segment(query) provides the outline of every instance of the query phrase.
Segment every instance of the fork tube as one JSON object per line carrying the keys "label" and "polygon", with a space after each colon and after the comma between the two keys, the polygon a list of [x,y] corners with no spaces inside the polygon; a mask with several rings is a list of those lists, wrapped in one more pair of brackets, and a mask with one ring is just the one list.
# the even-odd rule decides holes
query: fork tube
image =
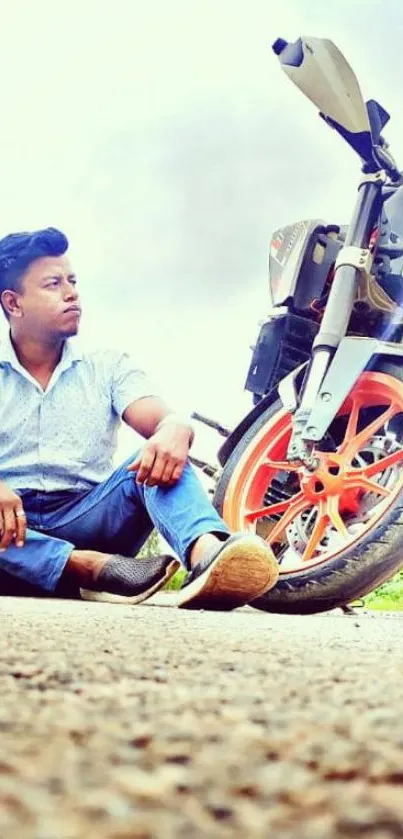
{"label": "fork tube", "polygon": [[[346,333],[355,299],[358,275],[357,269],[351,266],[340,266],[336,271],[320,328],[313,345],[314,349],[321,347],[327,347],[336,348]],[[368,248],[370,236],[379,212],[379,200],[381,189],[381,183],[365,182],[360,186],[352,219],[346,237],[345,246],[355,246],[361,248]]]}
{"label": "fork tube", "polygon": [[[319,330],[313,344],[313,352],[311,365],[305,381],[300,407],[304,412],[311,409],[317,395],[330,361],[340,341],[346,334],[357,291],[358,270],[351,266],[340,266],[335,273],[324,315]],[[370,237],[380,209],[381,182],[363,182],[359,187],[358,195],[351,222],[347,232],[345,246],[356,246],[362,248],[368,247]]]}

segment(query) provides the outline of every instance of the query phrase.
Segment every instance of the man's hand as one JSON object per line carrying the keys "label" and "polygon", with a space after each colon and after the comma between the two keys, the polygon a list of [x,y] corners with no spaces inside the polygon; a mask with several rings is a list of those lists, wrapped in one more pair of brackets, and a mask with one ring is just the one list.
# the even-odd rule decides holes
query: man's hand
{"label": "man's hand", "polygon": [[193,435],[191,427],[168,417],[160,423],[155,432],[146,443],[135,461],[129,465],[128,470],[133,472],[137,471],[136,483],[151,486],[158,485],[164,487],[173,486],[180,478],[187,460],[189,450]]}
{"label": "man's hand", "polygon": [[24,545],[26,532],[26,518],[21,499],[18,495],[11,490],[5,483],[0,481],[0,530],[1,534],[0,545],[0,550],[5,550],[14,539],[17,547],[21,547]]}

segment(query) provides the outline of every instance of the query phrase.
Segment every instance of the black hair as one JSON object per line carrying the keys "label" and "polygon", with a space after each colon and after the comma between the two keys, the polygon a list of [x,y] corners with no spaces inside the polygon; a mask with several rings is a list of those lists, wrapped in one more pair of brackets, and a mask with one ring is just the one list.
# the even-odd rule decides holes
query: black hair
{"label": "black hair", "polygon": [[[12,233],[0,240],[0,298],[3,291],[9,289],[17,292],[21,292],[21,279],[30,264],[38,258],[48,256],[60,256],[65,253],[68,247],[68,240],[64,233],[52,227],[37,231]],[[1,304],[6,317],[9,317],[2,304]]]}

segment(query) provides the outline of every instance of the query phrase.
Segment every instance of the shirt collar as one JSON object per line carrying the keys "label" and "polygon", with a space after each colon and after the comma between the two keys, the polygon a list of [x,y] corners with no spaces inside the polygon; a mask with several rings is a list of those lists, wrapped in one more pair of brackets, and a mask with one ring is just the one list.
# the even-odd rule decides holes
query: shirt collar
{"label": "shirt collar", "polygon": [[[62,367],[66,369],[75,362],[83,359],[83,353],[79,343],[73,338],[68,338],[64,344],[61,358],[57,367]],[[15,369],[20,370],[21,366],[16,354],[10,338],[9,330],[6,335],[0,342],[0,365],[8,363]]]}

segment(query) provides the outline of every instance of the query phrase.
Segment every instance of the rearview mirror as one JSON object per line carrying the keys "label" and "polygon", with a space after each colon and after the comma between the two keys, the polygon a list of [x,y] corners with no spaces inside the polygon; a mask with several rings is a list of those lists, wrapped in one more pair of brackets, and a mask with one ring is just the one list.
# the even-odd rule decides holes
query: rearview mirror
{"label": "rearview mirror", "polygon": [[350,66],[342,54],[332,41],[318,38],[302,37],[292,44],[280,39],[275,42],[273,49],[278,56],[283,69],[292,80],[319,109],[323,116],[349,133],[371,133],[371,128],[365,103],[356,77]]}

